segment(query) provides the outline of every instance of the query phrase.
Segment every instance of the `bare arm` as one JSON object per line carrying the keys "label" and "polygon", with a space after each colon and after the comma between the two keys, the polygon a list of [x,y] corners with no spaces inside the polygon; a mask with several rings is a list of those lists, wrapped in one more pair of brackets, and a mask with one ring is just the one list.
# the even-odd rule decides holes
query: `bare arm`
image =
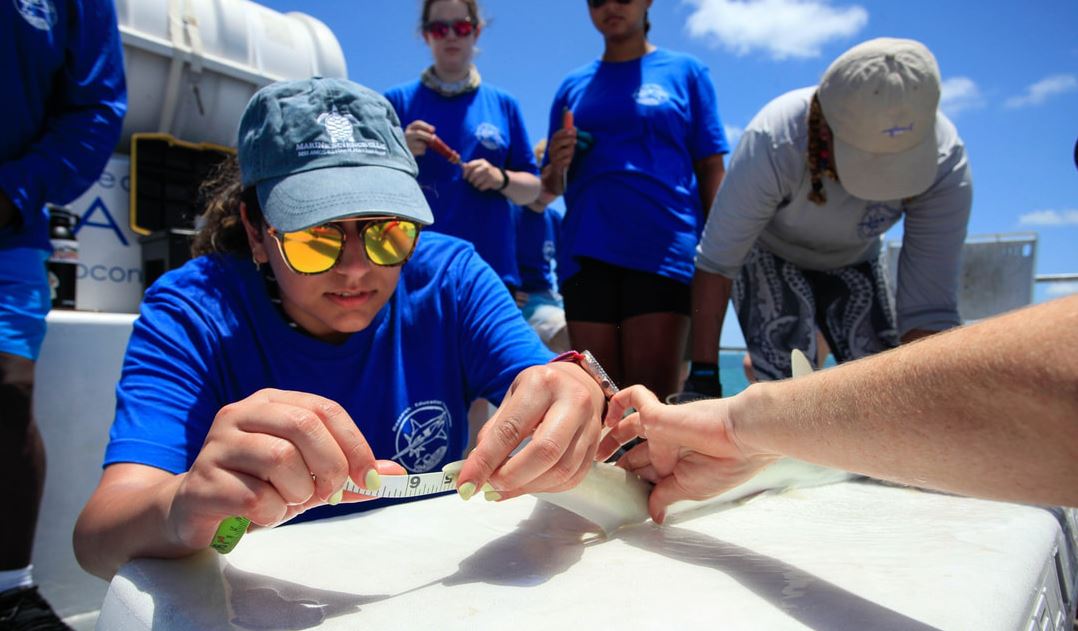
{"label": "bare arm", "polygon": [[141,557],[175,558],[189,555],[197,550],[173,537],[167,526],[167,517],[171,501],[182,478],[169,472],[143,465],[124,463],[107,467],[97,488],[78,519],[73,538],[75,555],[80,565],[89,572],[107,580],[111,578],[123,563],[132,558]]}
{"label": "bare arm", "polygon": [[697,268],[692,284],[692,360],[698,362],[717,363],[719,346],[724,319],[732,291],[733,281],[719,274],[714,274]]}
{"label": "bare arm", "polygon": [[704,219],[706,220],[721,184],[725,174],[724,154],[715,154],[694,162],[694,169],[698,182],[699,193],[704,211]]}
{"label": "bare arm", "polygon": [[539,196],[541,187],[539,178],[535,174],[524,171],[514,171],[502,170],[482,158],[467,162],[462,165],[462,173],[466,181],[478,190],[499,192],[517,205],[526,205],[535,201]]}
{"label": "bare arm", "polygon": [[524,206],[527,209],[538,214],[543,214],[551,203],[559,197],[542,187],[538,198],[535,201]]}
{"label": "bare arm", "polygon": [[509,180],[509,184],[501,193],[517,205],[526,205],[536,201],[540,194],[541,190],[541,186],[539,177],[532,173],[524,171],[506,171]]}
{"label": "bare arm", "polygon": [[372,498],[341,490],[348,477],[367,488],[377,488],[382,473],[404,473],[400,465],[389,461],[377,461],[355,423],[339,405],[315,395],[266,389],[219,410],[201,449],[189,471],[179,475],[145,465],[120,463],[109,466],[80,516],[73,535],[76,555],[84,569],[107,580],[126,562],[137,557],[179,558],[209,547],[220,521],[237,514],[260,526],[276,525],[314,506],[341,501],[366,501]]}
{"label": "bare arm", "polygon": [[1015,501],[1078,506],[1078,371],[1078,295],[1047,303],[941,334],[899,349],[805,378],[751,387],[741,407],[733,410],[735,439],[750,448],[772,451],[881,478],[960,493]]}
{"label": "bare arm", "polygon": [[[649,441],[626,454],[624,464],[658,483],[651,499],[651,514],[661,521],[667,505],[679,499],[710,497],[745,480],[781,454],[897,482],[994,499],[1078,507],[1078,359],[1078,296],[1072,296],[932,336],[925,340],[798,379],[758,384],[732,398],[666,406],[640,385],[624,390],[611,400],[606,423],[615,428],[601,444],[597,456],[603,457],[634,435],[646,435]],[[631,406],[639,412],[619,418]]]}

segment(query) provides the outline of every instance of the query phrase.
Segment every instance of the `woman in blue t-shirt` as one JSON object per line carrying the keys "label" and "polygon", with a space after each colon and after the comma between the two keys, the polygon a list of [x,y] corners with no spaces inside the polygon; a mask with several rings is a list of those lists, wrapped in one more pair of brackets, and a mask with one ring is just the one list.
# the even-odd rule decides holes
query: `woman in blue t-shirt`
{"label": "woman in blue t-shirt", "polygon": [[[378,489],[383,475],[435,471],[464,456],[469,434],[466,409],[478,397],[502,403],[498,413],[480,430],[478,443],[460,470],[457,489],[465,500],[481,489],[492,502],[529,492],[566,490],[584,478],[596,450],[605,400],[601,387],[572,355],[557,363],[524,321],[500,280],[467,243],[445,235],[418,233],[433,217],[416,181],[417,168],[391,105],[377,93],[345,80],[315,78],[269,85],[254,95],[240,122],[238,168],[220,174],[195,246],[197,257],[162,277],[147,291],[126,352],[103,476],[77,523],[74,549],[83,568],[106,579],[131,557],[185,557],[210,545],[220,522],[240,516],[265,527],[298,517],[316,518],[357,509],[366,496],[342,490],[349,478],[368,490]],[[509,460],[508,456],[527,435],[534,439]]]}
{"label": "woman in blue t-shirt", "polygon": [[558,270],[572,345],[592,350],[617,382],[646,384],[661,396],[675,392],[689,328],[690,296],[694,254],[704,217],[721,183],[728,146],[718,114],[715,93],[707,68],[692,56],[657,48],[647,39],[649,0],[588,0],[589,17],[606,42],[602,58],[568,74],[558,89],[551,110],[548,162],[543,171],[543,187],[555,194],[564,194],[567,208],[558,254]]}
{"label": "woman in blue t-shirt", "polygon": [[482,81],[473,61],[476,42],[484,26],[477,0],[423,0],[421,12],[421,30],[435,62],[417,80],[390,89],[385,94],[400,116],[408,144],[419,165],[419,181],[435,216],[431,230],[469,240],[510,289],[519,288],[521,281],[517,265],[514,215],[510,202],[524,206],[538,198],[540,184],[520,108],[516,98]]}

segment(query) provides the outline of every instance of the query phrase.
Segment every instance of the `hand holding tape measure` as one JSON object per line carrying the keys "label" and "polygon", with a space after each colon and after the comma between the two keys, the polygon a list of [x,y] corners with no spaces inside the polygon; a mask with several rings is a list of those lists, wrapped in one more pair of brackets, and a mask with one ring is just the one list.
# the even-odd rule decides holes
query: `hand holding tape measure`
{"label": "hand holding tape measure", "polygon": [[245,519],[228,519],[214,542],[221,546],[220,536],[227,538],[242,530],[251,522],[267,525],[288,520],[307,509],[327,502],[339,492],[349,478],[359,481],[367,488],[377,488],[381,476],[405,473],[404,468],[394,462],[377,460],[356,422],[341,406],[326,398],[301,392],[263,389],[238,402],[223,407],[216,415],[199,453],[188,472],[184,474],[170,503],[169,518],[172,530],[194,547],[204,546],[217,527],[222,515],[243,515]]}
{"label": "hand holding tape measure", "polygon": [[[554,492],[572,488],[586,476],[598,443],[607,389],[615,387],[590,354],[571,352],[558,357],[551,365],[530,367],[519,373],[497,412],[480,430],[478,444],[466,463],[452,463],[439,473],[407,474],[397,462],[377,461],[349,414],[328,400],[310,395],[265,389],[243,401],[243,411],[220,412],[189,475],[195,473],[204,459],[209,459],[210,475],[221,477],[212,467],[230,470],[250,490],[253,485],[264,486],[256,504],[246,503],[259,513],[224,519],[213,538],[213,547],[223,553],[232,549],[251,523],[272,524],[287,520],[308,508],[341,499],[342,492],[352,492],[351,500],[367,497],[416,497],[455,489],[459,470],[461,498],[467,500],[480,489],[488,500],[496,501],[539,491]],[[297,422],[303,415],[287,408],[290,404],[319,414],[325,426],[311,428],[311,424]],[[226,484],[214,484],[213,491],[222,504],[240,506],[243,501],[230,498]],[[559,423],[543,423],[548,413],[565,400],[575,403],[558,411]],[[552,463],[542,456],[553,446],[563,449],[563,462]],[[281,450],[281,438],[291,442],[295,450]],[[243,495],[240,484],[232,484],[238,495]],[[346,470],[349,480],[341,480],[340,473]],[[496,474],[498,488],[489,485]],[[589,405],[579,404],[583,393]],[[319,458],[334,459],[329,466]],[[218,442],[218,433],[227,434]],[[363,480],[362,488],[353,482]]]}
{"label": "hand holding tape measure", "polygon": [[[350,478],[346,483],[343,490],[352,493],[367,496],[371,498],[410,498],[455,491],[456,474],[448,472],[435,472],[420,474],[392,475],[380,476],[380,483],[377,488],[371,489],[358,486]],[[245,533],[251,521],[241,516],[233,516],[222,521],[210,546],[223,555],[231,552]],[[459,461],[446,466],[446,471],[452,471],[452,467],[459,465]]]}

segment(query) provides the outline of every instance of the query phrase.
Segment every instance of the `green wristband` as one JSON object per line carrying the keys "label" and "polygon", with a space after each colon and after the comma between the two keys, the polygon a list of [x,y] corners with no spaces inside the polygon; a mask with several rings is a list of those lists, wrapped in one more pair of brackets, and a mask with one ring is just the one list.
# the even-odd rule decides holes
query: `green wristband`
{"label": "green wristband", "polygon": [[250,520],[240,516],[233,516],[222,520],[214,536],[211,547],[221,554],[227,554],[233,550],[240,540],[250,524]]}

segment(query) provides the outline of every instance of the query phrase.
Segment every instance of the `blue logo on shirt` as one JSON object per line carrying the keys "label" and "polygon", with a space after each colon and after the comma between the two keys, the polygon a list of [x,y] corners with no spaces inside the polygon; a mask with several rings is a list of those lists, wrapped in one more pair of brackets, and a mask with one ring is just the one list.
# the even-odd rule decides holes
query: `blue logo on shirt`
{"label": "blue logo on shirt", "polygon": [[495,151],[505,145],[499,128],[488,122],[483,122],[475,129],[475,135],[478,141],[488,150]]}
{"label": "blue logo on shirt", "polygon": [[669,100],[670,96],[663,87],[657,84],[642,84],[636,91],[633,96],[634,99],[638,104],[646,106],[657,106],[662,104]]}
{"label": "blue logo on shirt", "polygon": [[861,237],[866,239],[878,236],[894,225],[903,212],[901,208],[895,208],[883,203],[874,202],[866,205],[864,215],[858,226],[858,232]]}
{"label": "blue logo on shirt", "polygon": [[396,452],[391,459],[399,463],[411,472],[420,473],[429,471],[442,463],[449,446],[449,431],[452,426],[452,419],[446,404],[440,401],[425,401],[407,407],[395,423],[396,437]]}
{"label": "blue logo on shirt", "polygon": [[544,240],[542,248],[542,252],[544,261],[550,263],[556,256],[556,248],[555,243],[551,240]]}
{"label": "blue logo on shirt", "polygon": [[57,20],[57,12],[51,0],[13,0],[16,8],[28,24],[40,30],[50,30]]}

